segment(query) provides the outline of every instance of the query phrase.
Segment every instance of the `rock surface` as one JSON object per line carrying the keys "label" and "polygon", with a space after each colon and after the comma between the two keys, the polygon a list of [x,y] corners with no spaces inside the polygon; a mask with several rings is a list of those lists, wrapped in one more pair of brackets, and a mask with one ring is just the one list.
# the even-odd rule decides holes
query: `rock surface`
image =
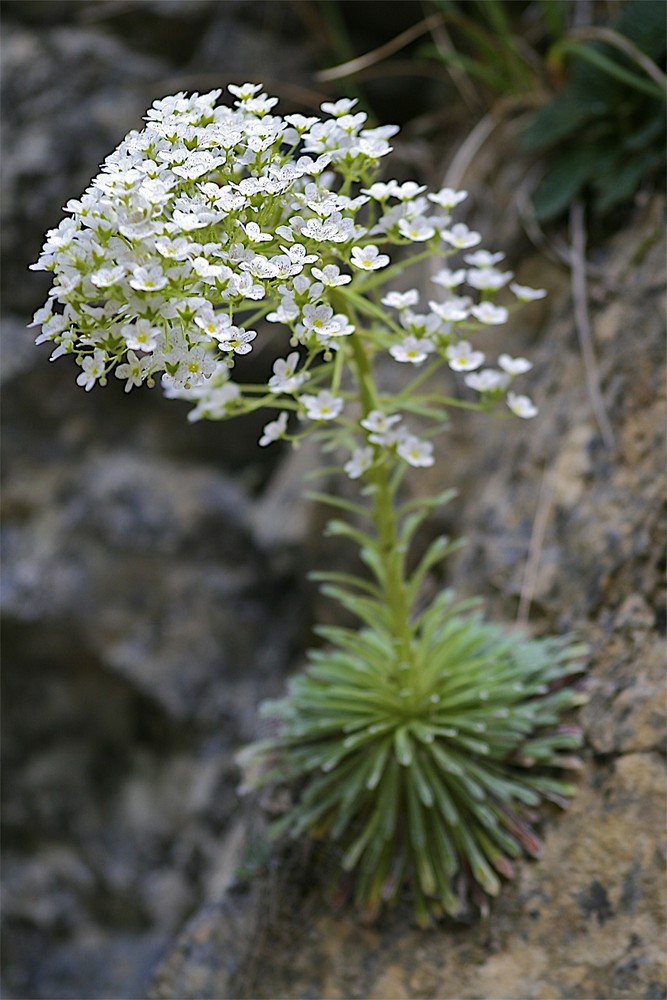
{"label": "rock surface", "polygon": [[[87,395],[76,388],[66,360],[50,366],[24,326],[45,295],[42,277],[25,271],[66,200],[79,194],[98,164],[156,97],[180,89],[203,89],[259,76],[288,102],[312,93],[312,48],[292,4],[235,0],[119,0],[35,3],[9,0],[3,10],[3,276],[2,367],[4,427],[2,584],[4,995],[16,998],[363,997],[372,998],[661,998],[667,996],[663,953],[664,713],[663,364],[661,201],[639,207],[623,232],[597,249],[590,307],[602,386],[617,441],[613,452],[603,446],[590,410],[566,278],[541,257],[523,255],[519,280],[550,287],[548,305],[535,305],[513,343],[530,349],[543,416],[508,439],[503,426],[475,419],[456,421],[434,486],[459,485],[462,495],[431,526],[473,539],[447,571],[459,591],[484,593],[495,618],[511,622],[530,599],[532,628],[537,632],[576,629],[592,644],[591,699],[581,714],[588,743],[580,791],[568,813],[544,815],[544,859],[523,864],[484,922],[423,933],[412,929],[407,904],[369,930],[327,903],[324,883],[337,862],[300,844],[266,858],[263,804],[238,799],[235,751],[258,733],[257,703],[282,691],[287,674],[300,666],[314,600],[319,616],[333,613],[303,588],[304,565],[342,556],[321,547],[321,512],[298,506],[299,479],[314,457],[255,448],[257,424],[188,426],[182,405],[114,387]],[[535,572],[525,574],[539,512],[545,525]],[[506,247],[523,245],[516,221],[496,237]],[[501,183],[513,184],[511,164]]]}
{"label": "rock surface", "polygon": [[80,194],[99,164],[156,98],[181,87],[212,87],[252,76],[249,66],[265,62],[272,47],[274,70],[302,82],[310,51],[287,7],[263,7],[263,27],[257,29],[258,4],[142,0],[111,3],[7,3],[3,10],[3,293],[2,297],[3,501],[1,606],[3,633],[3,995],[17,997],[145,997],[158,962],[189,915],[229,880],[230,835],[239,809],[234,751],[255,735],[257,701],[279,693],[307,628],[303,587],[294,574],[294,559],[282,555],[280,532],[273,529],[270,550],[261,540],[269,531],[254,501],[280,457],[256,448],[259,422],[244,422],[231,434],[185,422],[186,408],[152,394],[79,393],[68,361],[51,366],[25,326],[47,292],[44,276],[28,272],[48,228],[58,223],[66,200]]}

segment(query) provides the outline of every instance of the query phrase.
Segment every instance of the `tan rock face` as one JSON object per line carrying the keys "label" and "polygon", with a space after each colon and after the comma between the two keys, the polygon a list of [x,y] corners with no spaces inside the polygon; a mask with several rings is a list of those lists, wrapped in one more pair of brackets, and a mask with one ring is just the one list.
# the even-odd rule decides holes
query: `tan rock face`
{"label": "tan rock face", "polygon": [[[631,226],[597,254],[606,278],[591,315],[604,399],[617,441],[613,452],[604,448],[592,415],[567,291],[557,298],[532,350],[542,416],[509,437],[505,427],[465,420],[453,428],[452,443],[465,442],[442,467],[443,486],[464,483],[459,502],[446,510],[447,526],[473,539],[452,568],[453,583],[462,592],[486,592],[494,617],[512,620],[526,579],[525,569],[541,486],[548,477],[546,530],[529,598],[534,631],[574,630],[591,644],[590,701],[580,715],[588,746],[578,794],[568,812],[543,816],[544,856],[539,862],[521,862],[487,919],[470,926],[445,926],[430,934],[411,929],[408,907],[384,917],[376,928],[362,928],[349,913],[335,914],[322,899],[321,875],[334,860],[295,864],[293,859],[255,880],[236,902],[254,915],[251,934],[233,945],[238,960],[233,974],[209,968],[206,990],[196,992],[201,970],[188,950],[205,919],[219,935],[226,919],[220,909],[200,914],[184,934],[155,986],[155,997],[216,996],[365,998],[392,1000],[407,998],[535,998],[657,998],[667,996],[664,947],[665,747],[664,647],[664,422],[662,289],[665,266],[661,244],[649,241],[663,206],[654,204],[639,212]],[[268,898],[277,900],[268,916],[255,917]]]}

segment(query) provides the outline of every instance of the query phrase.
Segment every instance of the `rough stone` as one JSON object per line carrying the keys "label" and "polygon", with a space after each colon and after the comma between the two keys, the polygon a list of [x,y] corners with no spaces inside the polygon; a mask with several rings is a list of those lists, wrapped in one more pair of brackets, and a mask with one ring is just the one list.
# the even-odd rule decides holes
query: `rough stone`
{"label": "rough stone", "polygon": [[261,5],[212,0],[38,3],[16,1],[3,5],[2,59],[3,121],[2,221],[3,563],[1,606],[3,629],[3,834],[4,860],[3,996],[145,996],[159,955],[208,893],[229,881],[229,831],[238,808],[235,748],[255,735],[257,701],[279,692],[306,622],[300,590],[293,587],[293,561],[283,556],[280,567],[263,549],[251,517],[252,504],[280,457],[256,446],[263,417],[241,421],[231,434],[214,425],[188,425],[185,406],[149,393],[126,396],[119,385],[88,395],[77,391],[68,361],[52,366],[25,327],[47,292],[46,276],[30,272],[47,228],[59,223],[67,200],[80,194],[99,165],[155,98],[177,90],[223,86],[233,58],[241,79],[252,78],[251,63],[266,63],[271,49],[297,90],[309,60],[309,44],[293,30],[295,14],[280,3],[257,25]]}
{"label": "rough stone", "polygon": [[[617,447],[605,450],[591,414],[565,272],[526,250],[518,212],[507,212],[507,194],[523,167],[489,147],[470,178],[476,219],[505,249],[520,252],[519,281],[550,287],[550,297],[526,310],[511,333],[513,350],[531,352],[541,418],[513,434],[478,418],[454,421],[442,460],[419,481],[440,490],[455,482],[461,492],[428,529],[468,535],[472,541],[448,570],[458,591],[484,593],[493,617],[512,622],[522,597],[534,632],[575,629],[592,645],[590,702],[581,713],[588,745],[580,792],[568,813],[543,816],[544,858],[522,864],[484,922],[421,933],[412,928],[407,900],[372,929],[328,904],[326,877],[338,869],[335,855],[311,856],[302,845],[268,856],[260,808],[238,802],[235,749],[257,734],[256,704],[282,691],[286,674],[300,663],[309,618],[303,589],[293,584],[304,563],[348,558],[320,542],[321,510],[310,519],[297,504],[293,458],[255,445],[263,417],[234,425],[189,425],[180,404],[114,387],[82,394],[66,361],[50,366],[23,327],[46,293],[43,277],[27,272],[48,227],[154,98],[179,89],[206,89],[259,74],[288,103],[322,99],[308,68],[311,50],[292,5],[231,0],[124,0],[36,3],[20,0],[3,4],[3,289],[2,364],[4,429],[3,510],[3,684],[4,995],[17,997],[154,997],[507,998],[664,998],[664,713],[663,678],[664,596],[663,479],[663,204],[658,196],[638,210],[617,238],[598,247],[590,290],[592,333]],[[526,566],[539,504],[548,515],[541,554],[531,581]],[[425,144],[415,141],[401,154],[410,176]]]}

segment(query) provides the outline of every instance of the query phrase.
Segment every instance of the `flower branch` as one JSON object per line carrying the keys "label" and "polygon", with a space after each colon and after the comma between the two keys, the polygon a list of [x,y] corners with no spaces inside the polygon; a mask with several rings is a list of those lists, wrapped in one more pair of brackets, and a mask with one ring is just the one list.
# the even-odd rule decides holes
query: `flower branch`
{"label": "flower branch", "polygon": [[[359,502],[319,492],[313,498],[337,508],[346,519],[329,521],[327,531],[358,548],[360,572],[319,572],[324,592],[358,618],[360,626],[318,628],[327,645],[310,652],[307,670],[293,679],[285,697],[262,708],[279,722],[277,736],[249,747],[242,756],[251,787],[283,781],[296,791],[294,806],[274,825],[273,835],[323,837],[337,846],[356,906],[368,921],[410,889],[419,924],[485,909],[520,855],[540,850],[531,817],[544,798],[564,805],[575,789],[557,775],[571,767],[582,737],[559,720],[584,697],[571,682],[581,671],[582,648],[564,638],[530,640],[484,621],[474,602],[458,602],[447,589],[427,599],[425,584],[459,543],[437,537],[423,553],[415,542],[418,530],[432,511],[452,499],[453,491],[405,500],[405,476],[436,464],[451,408],[487,411],[505,405],[505,414],[528,420],[538,413],[532,399],[513,388],[531,369],[530,360],[500,351],[492,362],[475,341],[480,331],[499,331],[515,307],[546,293],[514,283],[512,273],[498,268],[504,254],[480,249],[481,236],[455,218],[468,193],[445,188],[433,193],[415,181],[379,180],[396,126],[369,128],[354,99],[323,103],[322,117],[274,113],[276,101],[255,84],[229,85],[233,106],[218,102],[222,92],[166,97],[148,110],[145,129],[127,135],[80,198],[67,202],[67,218],[49,232],[35,269],[50,271],[54,280],[46,303],[33,317],[38,342],[51,344],[51,359],[70,354],[80,369],[76,382],[87,391],[117,376],[129,391],[159,382],[167,396],[191,403],[188,420],[223,420],[262,409],[280,411],[262,430],[259,446],[315,435],[359,491]],[[431,276],[436,289],[423,305],[418,289],[390,286],[408,268],[443,257],[457,259]],[[264,380],[243,381],[243,362],[260,344],[271,370]],[[387,391],[382,375],[389,364],[408,375],[396,392]]]}

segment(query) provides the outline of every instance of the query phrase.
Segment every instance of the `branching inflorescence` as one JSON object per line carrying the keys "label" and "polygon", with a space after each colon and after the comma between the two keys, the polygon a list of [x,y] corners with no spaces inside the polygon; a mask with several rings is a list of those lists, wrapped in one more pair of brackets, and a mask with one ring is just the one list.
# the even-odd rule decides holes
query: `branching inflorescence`
{"label": "branching inflorescence", "polygon": [[[583,696],[567,683],[580,669],[581,648],[561,639],[528,640],[486,623],[472,606],[458,604],[447,590],[425,603],[421,583],[452,546],[438,538],[410,571],[409,550],[417,528],[445,496],[406,501],[400,491],[405,472],[434,464],[436,439],[452,405],[531,418],[537,407],[513,385],[532,365],[492,346],[513,308],[546,293],[514,283],[512,273],[499,268],[503,255],[478,248],[482,237],[454,218],[467,192],[444,189],[432,194],[413,181],[377,180],[396,126],[370,127],[351,99],[322,105],[326,118],[272,114],[276,101],[248,83],[230,87],[234,106],[216,105],[221,91],[155,101],[143,131],[129,133],[81,198],[66,205],[69,217],[49,233],[37,268],[53,272],[53,287],[32,325],[42,327],[37,341],[54,343],[53,358],[72,353],[81,369],[77,382],[88,390],[114,373],[129,389],[159,379],[167,395],[193,402],[188,419],[224,419],[261,409],[275,410],[258,444],[317,434],[326,449],[342,457],[340,471],[360,483],[361,503],[335,496],[323,498],[349,515],[328,527],[356,543],[369,574],[322,574],[324,589],[361,620],[361,628],[320,628],[326,644],[310,654],[310,665],[281,701],[265,708],[281,721],[277,737],[249,748],[257,783],[287,782],[299,790],[295,806],[277,822],[276,832],[325,836],[339,844],[344,870],[353,873],[356,903],[368,919],[411,884],[420,924],[485,902],[511,872],[511,858],[539,851],[531,818],[542,798],[564,803],[574,789],[557,776],[560,769],[576,767],[580,733],[559,721]],[[439,258],[442,264],[432,278],[437,290],[424,308],[417,288],[393,287],[405,268]],[[257,384],[235,378],[243,358],[261,343],[272,345],[271,374]],[[385,361],[410,373],[400,391],[383,391],[377,373]],[[444,396],[434,376],[443,369],[458,373],[468,390],[453,397]]]}

